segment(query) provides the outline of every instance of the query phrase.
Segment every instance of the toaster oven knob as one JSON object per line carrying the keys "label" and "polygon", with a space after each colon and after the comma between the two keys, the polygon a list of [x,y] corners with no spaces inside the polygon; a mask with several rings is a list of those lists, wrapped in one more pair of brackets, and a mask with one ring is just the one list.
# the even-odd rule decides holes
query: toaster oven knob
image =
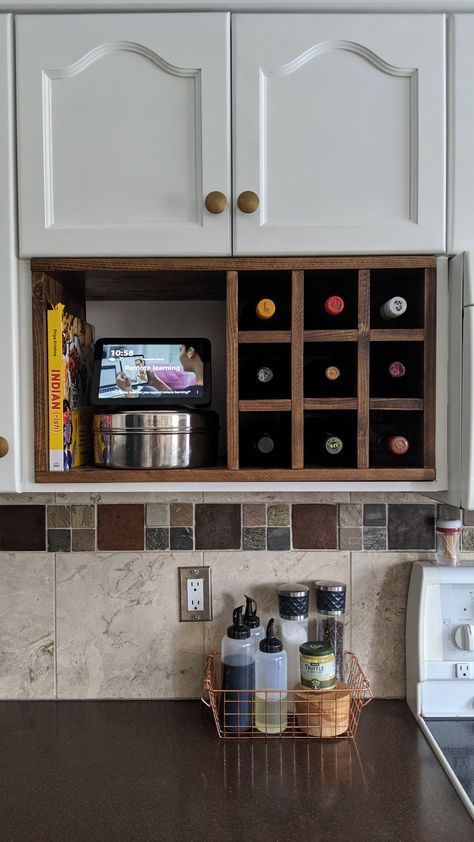
{"label": "toaster oven knob", "polygon": [[474,624],[463,624],[458,626],[454,634],[454,639],[457,646],[460,650],[470,652],[474,651]]}

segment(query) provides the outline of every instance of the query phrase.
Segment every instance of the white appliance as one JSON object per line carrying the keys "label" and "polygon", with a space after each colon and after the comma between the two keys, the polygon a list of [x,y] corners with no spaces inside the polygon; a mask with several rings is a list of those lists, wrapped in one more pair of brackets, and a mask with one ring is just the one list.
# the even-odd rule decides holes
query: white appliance
{"label": "white appliance", "polygon": [[473,819],[474,815],[474,566],[440,567],[428,562],[417,562],[413,565],[408,598],[406,637],[407,701],[419,724]]}

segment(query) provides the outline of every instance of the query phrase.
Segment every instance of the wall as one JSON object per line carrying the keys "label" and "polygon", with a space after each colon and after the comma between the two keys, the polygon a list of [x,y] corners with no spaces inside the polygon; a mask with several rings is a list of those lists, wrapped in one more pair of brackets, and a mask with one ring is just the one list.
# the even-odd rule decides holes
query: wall
{"label": "wall", "polygon": [[[436,503],[417,494],[270,494],[200,493],[176,495],[154,494],[54,494],[0,496],[0,699],[170,698],[200,696],[204,655],[218,648],[234,606],[242,603],[244,590],[257,600],[262,621],[276,614],[276,584],[286,581],[311,583],[317,578],[332,578],[348,583],[348,619],[345,645],[359,655],[377,697],[404,697],[405,610],[411,562],[432,557]],[[208,623],[179,623],[177,567],[207,564],[212,568],[214,621]],[[474,557],[474,527],[471,513],[466,513],[463,534],[464,559]]]}

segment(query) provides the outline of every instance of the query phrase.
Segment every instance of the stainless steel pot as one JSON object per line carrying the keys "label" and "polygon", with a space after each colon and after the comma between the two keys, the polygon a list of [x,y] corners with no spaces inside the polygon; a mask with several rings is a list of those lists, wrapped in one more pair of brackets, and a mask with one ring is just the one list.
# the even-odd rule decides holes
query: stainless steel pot
{"label": "stainless steel pot", "polygon": [[96,414],[93,420],[94,464],[101,467],[125,469],[147,468],[152,469],[202,467],[215,464],[217,456],[218,430],[218,418],[216,413],[209,411],[205,412],[161,410],[163,411],[128,411],[115,414]]}

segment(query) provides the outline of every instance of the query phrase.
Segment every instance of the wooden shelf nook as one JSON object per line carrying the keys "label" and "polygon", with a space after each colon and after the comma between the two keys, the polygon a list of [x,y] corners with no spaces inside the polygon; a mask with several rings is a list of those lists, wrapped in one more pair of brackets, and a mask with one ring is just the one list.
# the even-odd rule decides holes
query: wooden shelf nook
{"label": "wooden shelf nook", "polygon": [[[32,261],[35,410],[35,481],[42,483],[189,482],[374,481],[429,481],[435,479],[436,257],[427,256],[364,257],[168,259],[36,259]],[[48,471],[47,362],[47,311],[61,301],[71,314],[87,319],[88,301],[175,301],[212,300],[225,302],[226,380],[226,418],[219,419],[226,428],[226,464],[202,469],[152,470],[111,470],[89,466],[66,472]],[[273,397],[247,395],[240,369],[254,356],[257,364],[263,347],[273,350],[285,375],[282,390]],[[267,419],[277,428],[282,445],[278,464],[253,467],[247,446],[246,425]],[[321,352],[342,359],[346,380],[335,394],[318,393],[306,371]],[[245,306],[252,303],[253,289],[275,298],[280,311],[278,323],[253,327],[245,320]],[[343,430],[344,458],[333,465],[319,459],[316,445],[322,432],[333,433]],[[402,457],[382,454],[377,444],[379,429],[404,435],[410,440],[409,452]],[[384,383],[378,373],[390,358],[407,360],[408,375],[401,384]],[[379,316],[380,304],[395,294],[406,296],[408,306],[406,315],[384,322]],[[341,294],[346,303],[344,319],[324,317],[322,302],[326,294]]]}

